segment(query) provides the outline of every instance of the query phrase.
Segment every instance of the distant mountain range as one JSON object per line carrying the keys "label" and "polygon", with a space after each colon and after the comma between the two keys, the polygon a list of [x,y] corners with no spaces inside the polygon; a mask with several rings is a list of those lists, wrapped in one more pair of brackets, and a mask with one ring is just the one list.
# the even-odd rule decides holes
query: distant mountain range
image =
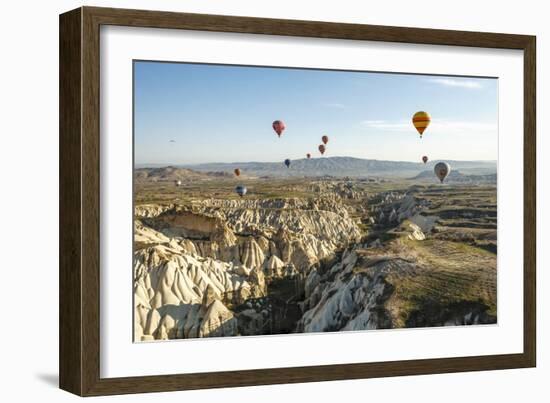
{"label": "distant mountain range", "polygon": [[233,177],[233,175],[228,172],[200,172],[185,168],[170,166],[165,167],[145,168],[136,168],[134,172],[134,176],[137,182],[148,181],[159,181],[163,182],[168,181],[187,181],[195,179],[222,178],[220,177]]}
{"label": "distant mountain range", "polygon": [[[282,162],[250,162],[228,163],[209,163],[190,165],[177,165],[160,168],[147,168],[147,174],[145,171],[146,165],[136,169],[136,175],[141,174],[144,179],[148,176],[159,176],[159,180],[165,180],[177,176],[187,176],[190,172],[173,172],[169,170],[177,169],[184,169],[214,175],[231,174],[236,167],[241,169],[242,175],[260,177],[266,176],[285,177],[310,177],[327,176],[342,177],[346,176],[353,177],[368,177],[372,176],[410,178],[427,171],[433,172],[433,167],[439,160],[431,161],[426,164],[402,161],[392,161],[364,159],[349,157],[324,157],[319,158],[292,160],[289,169]],[[496,161],[459,161],[447,160],[453,171],[460,170],[462,174],[471,175],[481,175],[496,174]],[[163,173],[162,169],[170,169]]]}
{"label": "distant mountain range", "polygon": [[[439,160],[428,162],[427,164],[402,161],[391,161],[364,159],[349,157],[328,157],[324,158],[302,159],[292,161],[289,169],[282,162],[212,163],[182,166],[200,172],[232,172],[234,168],[239,167],[243,174],[257,176],[299,176],[303,177],[322,176],[336,176],[365,177],[369,176],[392,177],[409,177],[414,176],[425,170],[433,171],[433,167]],[[465,174],[491,174],[496,173],[496,161],[447,161],[451,166],[453,170],[459,170]]]}

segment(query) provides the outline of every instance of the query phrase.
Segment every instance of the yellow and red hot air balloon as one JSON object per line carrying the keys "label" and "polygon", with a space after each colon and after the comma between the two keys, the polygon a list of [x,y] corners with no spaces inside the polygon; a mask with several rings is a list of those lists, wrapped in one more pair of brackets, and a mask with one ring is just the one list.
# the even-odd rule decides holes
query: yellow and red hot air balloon
{"label": "yellow and red hot air balloon", "polygon": [[237,177],[240,176],[241,171],[239,170],[241,169],[238,168],[234,169],[234,173]]}
{"label": "yellow and red hot air balloon", "polygon": [[325,135],[323,135],[321,139],[322,139],[322,142],[326,145],[328,143],[329,139],[329,137]]}
{"label": "yellow and red hot air balloon", "polygon": [[423,163],[426,164],[428,160],[428,157],[427,156],[423,156],[422,159]]}
{"label": "yellow and red hot air balloon", "polygon": [[311,158],[311,154],[309,153],[306,154],[307,159],[310,159]]}
{"label": "yellow and red hot air balloon", "polygon": [[429,125],[431,121],[431,117],[430,116],[427,112],[423,111],[420,111],[415,113],[412,119],[412,122],[414,126],[420,135],[420,139],[422,136],[425,130]]}
{"label": "yellow and red hot air balloon", "polygon": [[322,156],[326,150],[326,149],[325,145],[321,144],[318,148],[321,154]]}
{"label": "yellow and red hot air balloon", "polygon": [[285,129],[286,129],[285,123],[281,120],[275,120],[272,124],[273,130],[277,133],[278,137],[280,137]]}

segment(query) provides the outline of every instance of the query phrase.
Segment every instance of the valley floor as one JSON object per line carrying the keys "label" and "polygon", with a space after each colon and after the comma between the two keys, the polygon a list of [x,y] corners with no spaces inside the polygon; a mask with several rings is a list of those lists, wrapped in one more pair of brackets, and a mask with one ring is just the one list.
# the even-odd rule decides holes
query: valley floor
{"label": "valley floor", "polygon": [[496,324],[497,226],[496,186],[484,183],[438,185],[414,183],[410,181],[373,181],[357,179],[243,178],[250,193],[241,198],[232,191],[238,182],[233,177],[194,176],[176,187],[172,181],[136,180],[134,239],[134,338],[135,342],[181,338],[282,334],[286,333],[483,324]]}

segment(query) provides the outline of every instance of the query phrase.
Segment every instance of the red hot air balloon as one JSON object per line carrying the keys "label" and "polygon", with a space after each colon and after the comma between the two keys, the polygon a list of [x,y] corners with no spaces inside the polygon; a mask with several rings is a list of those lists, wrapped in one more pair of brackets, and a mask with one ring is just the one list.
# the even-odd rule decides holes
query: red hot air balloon
{"label": "red hot air balloon", "polygon": [[277,134],[280,137],[285,129],[286,127],[284,122],[280,120],[275,120],[272,125],[273,129]]}
{"label": "red hot air balloon", "polygon": [[234,169],[234,173],[236,176],[240,176],[241,171],[239,170],[241,169],[238,168]]}
{"label": "red hot air balloon", "polygon": [[306,154],[307,159],[310,159],[311,158],[311,154],[309,153]]}
{"label": "red hot air balloon", "polygon": [[321,144],[318,148],[321,154],[322,156],[326,150],[326,149],[325,145]]}
{"label": "red hot air balloon", "polygon": [[328,143],[329,139],[329,137],[325,135],[323,135],[321,139],[322,139],[322,142],[326,145]]}
{"label": "red hot air balloon", "polygon": [[428,157],[427,156],[423,156],[422,159],[423,163],[426,164],[428,160]]}

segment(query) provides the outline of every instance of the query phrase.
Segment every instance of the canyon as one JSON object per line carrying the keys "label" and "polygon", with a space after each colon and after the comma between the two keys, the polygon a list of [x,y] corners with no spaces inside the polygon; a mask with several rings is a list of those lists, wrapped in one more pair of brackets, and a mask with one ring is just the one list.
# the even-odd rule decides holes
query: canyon
{"label": "canyon", "polygon": [[[180,169],[165,171],[158,169],[154,173],[137,170],[135,178],[134,238],[134,342],[188,338],[283,334],[301,332],[355,331],[379,329],[490,324],[496,323],[496,186],[483,179],[444,185],[407,180],[370,180],[366,178],[267,178],[252,176],[237,179],[229,175]],[[232,189],[244,182],[250,191],[245,197],[238,197]],[[182,183],[176,187],[172,179],[175,171]]]}

